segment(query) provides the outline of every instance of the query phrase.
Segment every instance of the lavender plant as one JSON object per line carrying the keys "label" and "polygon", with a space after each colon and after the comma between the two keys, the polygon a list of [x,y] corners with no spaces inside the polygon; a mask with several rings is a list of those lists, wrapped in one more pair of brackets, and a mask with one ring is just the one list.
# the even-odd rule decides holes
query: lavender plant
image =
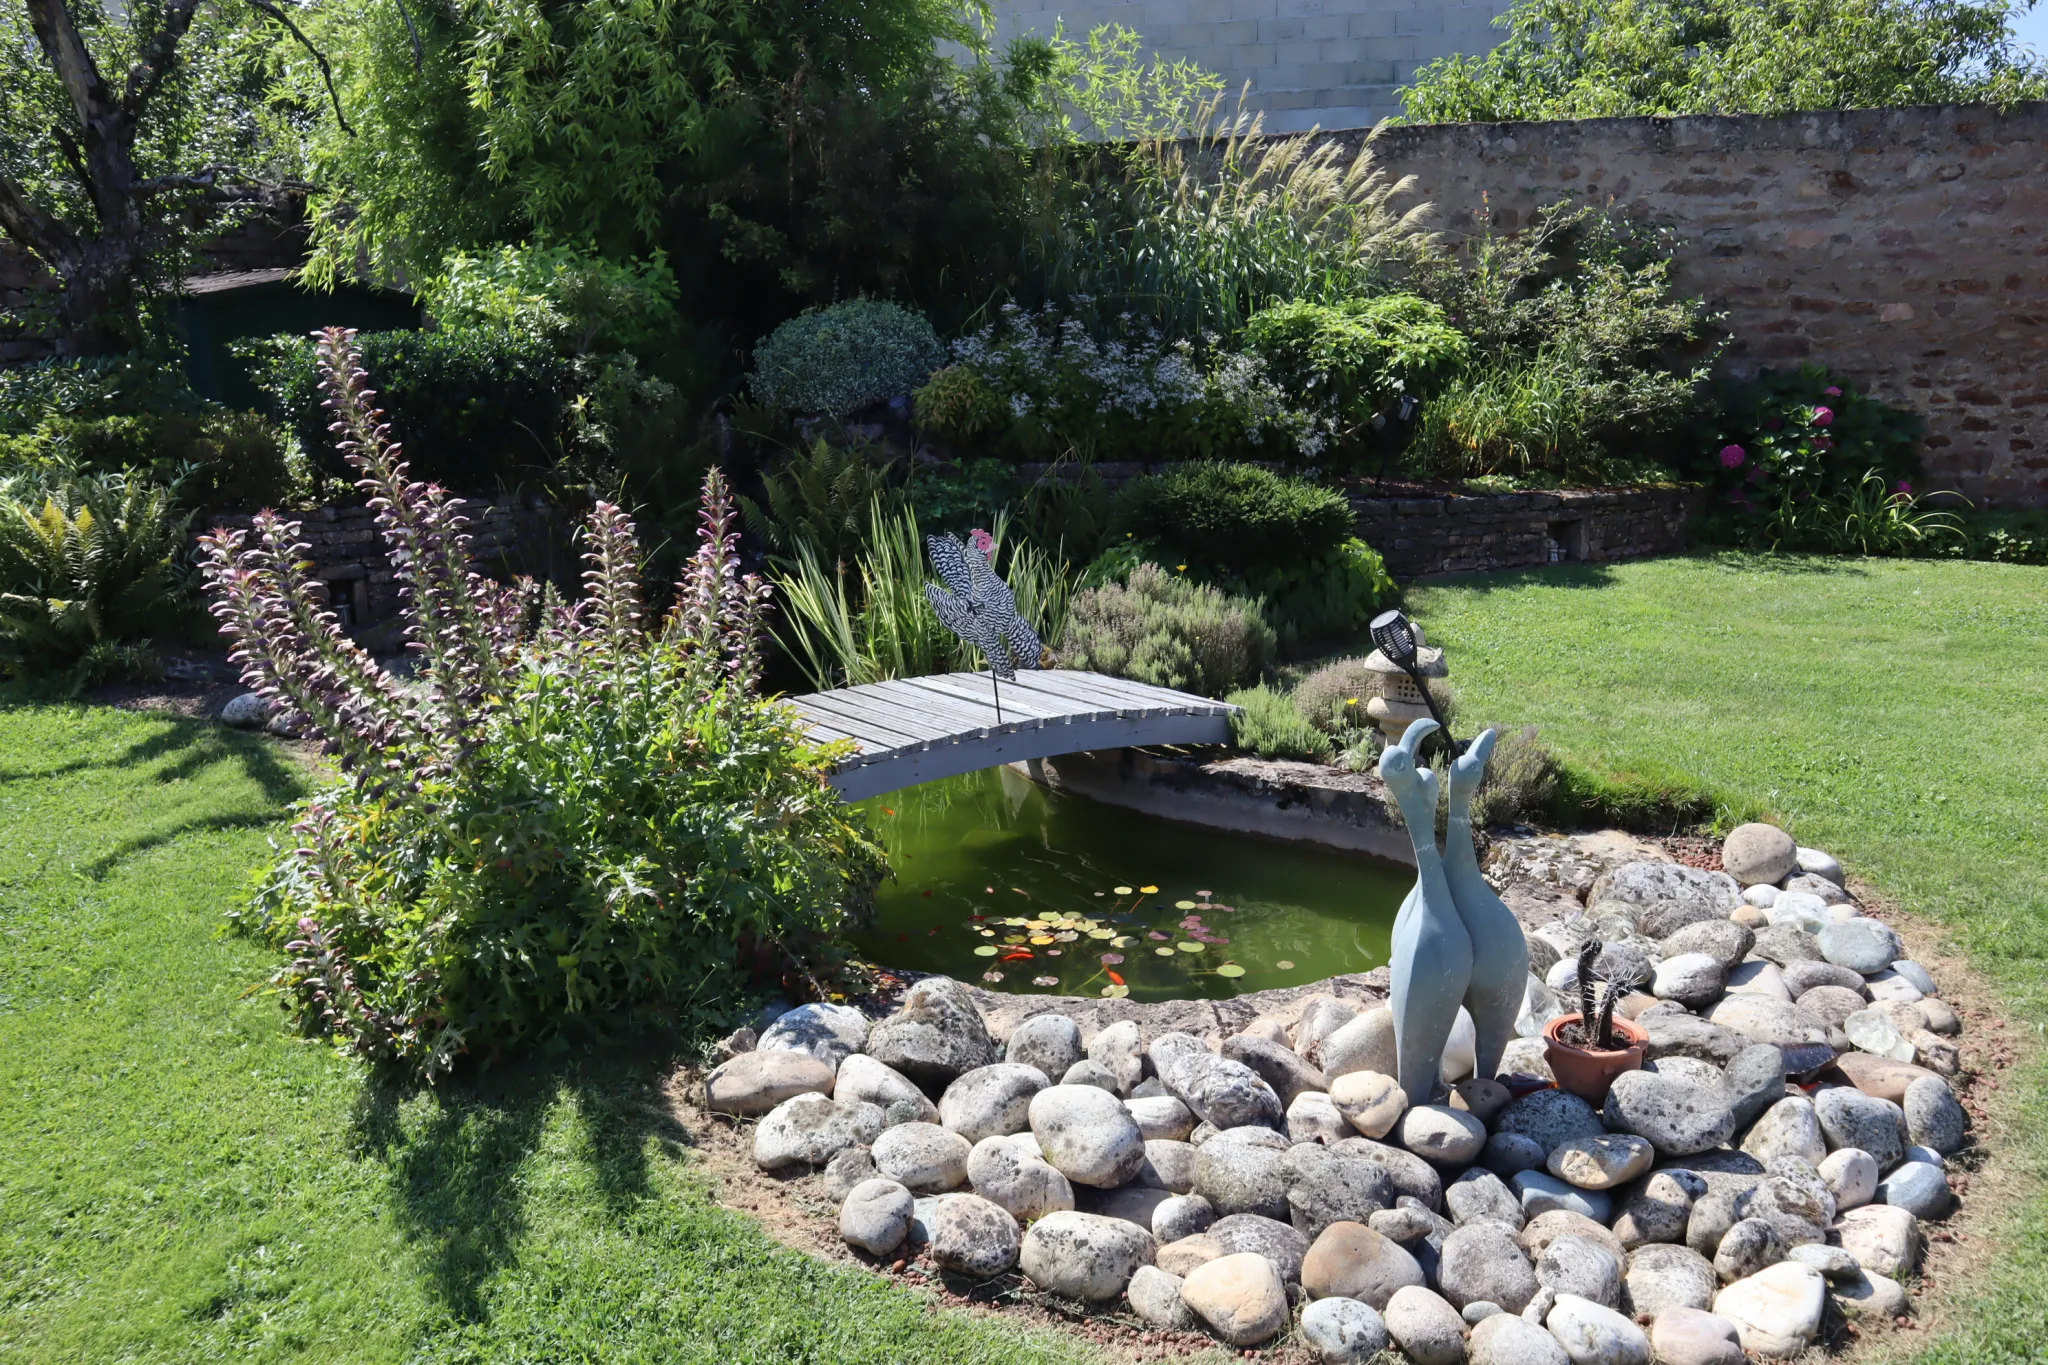
{"label": "lavender plant", "polygon": [[307,569],[298,525],[266,512],[248,533],[217,531],[203,542],[217,612],[245,677],[337,757],[340,779],[301,808],[297,840],[234,920],[288,955],[271,983],[303,1031],[428,1076],[562,1032],[575,1023],[710,1023],[765,974],[811,990],[844,913],[864,903],[881,871],[880,854],[823,779],[832,754],[807,743],[792,714],[757,697],[765,585],[740,571],[731,498],[716,469],[705,480],[698,547],[659,626],[651,626],[634,523],[620,508],[600,502],[588,523],[581,599],[545,602],[531,584],[495,585],[473,571],[460,501],[413,478],[379,415],[348,331],[327,331],[318,346],[333,430],[376,514],[401,586],[416,674],[401,681],[346,638]]}

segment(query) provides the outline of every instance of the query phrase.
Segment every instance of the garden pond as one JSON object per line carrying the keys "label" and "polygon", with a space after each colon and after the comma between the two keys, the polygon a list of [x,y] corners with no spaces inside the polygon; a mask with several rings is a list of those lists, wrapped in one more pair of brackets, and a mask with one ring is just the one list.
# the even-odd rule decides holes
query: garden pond
{"label": "garden pond", "polygon": [[1367,970],[1387,962],[1392,921],[1414,878],[1412,870],[1355,855],[1184,824],[1041,788],[1010,768],[995,768],[903,790],[861,803],[894,870],[878,891],[876,919],[854,942],[865,957],[897,968],[938,972],[1007,992],[1169,998],[1219,998]]}

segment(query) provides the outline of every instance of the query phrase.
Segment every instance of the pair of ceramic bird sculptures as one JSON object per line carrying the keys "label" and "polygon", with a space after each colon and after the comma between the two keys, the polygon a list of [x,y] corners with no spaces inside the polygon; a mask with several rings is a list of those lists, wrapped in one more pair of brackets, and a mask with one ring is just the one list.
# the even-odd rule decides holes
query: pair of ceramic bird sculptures
{"label": "pair of ceramic bird sculptures", "polygon": [[1397,914],[1392,936],[1390,1003],[1394,1024],[1399,1084],[1413,1106],[1434,1102],[1443,1091],[1442,1059],[1461,1005],[1471,1014],[1476,1043],[1476,1076],[1493,1077],[1523,1005],[1529,973],[1528,948],[1518,921],[1482,877],[1476,858],[1470,810],[1498,736],[1490,728],[1449,764],[1447,833],[1440,850],[1435,836],[1439,789],[1438,774],[1417,760],[1417,748],[1439,725],[1427,718],[1411,723],[1399,742],[1383,751],[1377,770],[1402,812],[1415,854],[1418,878]]}

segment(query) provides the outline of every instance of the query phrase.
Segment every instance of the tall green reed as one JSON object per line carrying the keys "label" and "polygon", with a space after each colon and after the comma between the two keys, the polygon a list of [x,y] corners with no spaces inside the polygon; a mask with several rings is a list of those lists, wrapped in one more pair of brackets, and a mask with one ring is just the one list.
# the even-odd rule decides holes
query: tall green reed
{"label": "tall green reed", "polygon": [[[914,509],[888,507],[879,497],[870,504],[865,548],[848,562],[828,562],[815,544],[799,539],[789,567],[774,576],[782,614],[775,636],[812,686],[821,691],[895,678],[979,669],[984,661],[943,626],[924,595],[924,586],[931,578],[924,537]],[[1063,637],[1076,572],[1061,553],[1048,551],[1008,533],[1008,514],[998,514],[991,532],[996,542],[996,567],[1015,594],[1018,610],[1052,649]]]}

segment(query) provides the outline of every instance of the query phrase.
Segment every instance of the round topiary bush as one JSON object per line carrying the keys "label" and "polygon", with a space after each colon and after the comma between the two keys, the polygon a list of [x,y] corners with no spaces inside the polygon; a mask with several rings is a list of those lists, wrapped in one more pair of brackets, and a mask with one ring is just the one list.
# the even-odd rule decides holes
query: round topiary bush
{"label": "round topiary bush", "polygon": [[750,390],[756,401],[796,414],[841,416],[917,390],[944,360],[944,348],[926,318],[892,303],[875,300],[852,300],[800,315],[781,324],[755,348]]}

